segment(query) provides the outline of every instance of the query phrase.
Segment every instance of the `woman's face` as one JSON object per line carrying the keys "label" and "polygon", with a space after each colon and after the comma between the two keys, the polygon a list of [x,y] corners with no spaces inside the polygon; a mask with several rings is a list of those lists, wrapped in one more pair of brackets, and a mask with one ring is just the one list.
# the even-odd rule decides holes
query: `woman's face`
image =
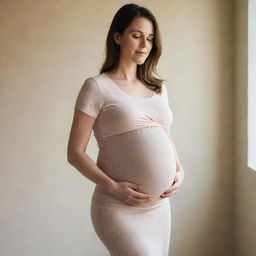
{"label": "woman's face", "polygon": [[126,28],[124,32],[121,36],[117,33],[115,36],[115,40],[120,46],[121,55],[121,59],[129,62],[133,62],[137,64],[143,64],[150,52],[153,46],[153,38],[154,30],[152,22],[149,19],[142,17],[133,20],[129,27]]}

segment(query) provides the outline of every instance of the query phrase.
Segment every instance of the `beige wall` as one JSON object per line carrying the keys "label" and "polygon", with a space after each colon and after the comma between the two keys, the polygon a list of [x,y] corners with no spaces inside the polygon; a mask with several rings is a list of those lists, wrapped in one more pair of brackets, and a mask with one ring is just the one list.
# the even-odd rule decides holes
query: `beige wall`
{"label": "beige wall", "polygon": [[[0,147],[1,159],[0,165],[1,171],[1,213],[0,254],[4,256],[77,255],[104,256],[108,253],[94,232],[90,219],[90,200],[94,185],[66,162],[66,149],[73,112],[74,102],[81,85],[86,78],[97,74],[103,59],[105,39],[113,15],[126,1],[100,1],[64,0],[60,1],[32,0],[13,1],[3,0],[0,3],[1,39],[1,85],[0,89],[1,141]],[[172,216],[171,256],[214,256],[218,255],[233,256],[234,220],[234,190],[239,187],[238,197],[246,196],[252,192],[241,187],[249,182],[253,186],[250,176],[243,178],[241,183],[234,187],[234,172],[236,167],[234,154],[235,122],[234,101],[235,97],[234,74],[234,1],[230,0],[162,0],[158,1],[133,1],[147,7],[155,14],[159,22],[163,43],[163,55],[158,66],[159,74],[167,80],[170,102],[174,115],[172,130],[178,152],[186,173],[184,183],[179,193],[171,198]],[[238,214],[237,240],[240,239],[239,227],[243,232],[243,237],[247,230],[242,223],[246,213],[238,209],[243,206],[236,203]],[[93,136],[89,145],[88,153],[95,161],[97,154],[97,147]],[[246,247],[246,239],[241,244],[241,250]],[[249,175],[253,175],[248,170],[244,170]]]}
{"label": "beige wall", "polygon": [[237,54],[236,59],[236,105],[235,109],[236,117],[236,156],[235,160],[236,164],[235,194],[236,198],[235,210],[236,216],[236,248],[237,256],[254,256],[256,253],[255,234],[256,228],[256,206],[255,202],[256,188],[256,172],[247,167],[247,42],[247,0],[236,0],[237,9],[236,10],[236,50]]}

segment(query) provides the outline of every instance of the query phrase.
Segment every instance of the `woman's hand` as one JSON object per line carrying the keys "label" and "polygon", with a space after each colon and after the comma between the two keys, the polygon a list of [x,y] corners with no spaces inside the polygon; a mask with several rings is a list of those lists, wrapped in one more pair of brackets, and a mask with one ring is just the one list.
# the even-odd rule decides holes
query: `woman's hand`
{"label": "woman's hand", "polygon": [[163,193],[160,197],[161,198],[165,198],[171,196],[176,193],[178,192],[176,191],[178,191],[180,187],[183,182],[184,178],[184,170],[182,169],[179,171],[177,171],[175,176],[174,181],[171,187]]}
{"label": "woman's hand", "polygon": [[126,182],[115,182],[115,184],[112,188],[110,192],[113,196],[122,201],[130,205],[132,205],[137,206],[137,205],[151,201],[151,195],[146,194],[144,193],[138,192],[136,191],[142,189],[142,185]]}

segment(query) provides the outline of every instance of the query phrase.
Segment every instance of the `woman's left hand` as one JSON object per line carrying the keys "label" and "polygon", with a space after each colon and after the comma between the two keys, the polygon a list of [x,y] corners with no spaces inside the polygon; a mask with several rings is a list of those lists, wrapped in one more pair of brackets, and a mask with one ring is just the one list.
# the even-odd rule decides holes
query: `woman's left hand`
{"label": "woman's left hand", "polygon": [[165,198],[170,196],[174,194],[178,191],[180,187],[183,182],[184,178],[184,171],[182,168],[181,170],[176,172],[175,176],[174,181],[171,187],[167,190],[159,197],[164,198]]}

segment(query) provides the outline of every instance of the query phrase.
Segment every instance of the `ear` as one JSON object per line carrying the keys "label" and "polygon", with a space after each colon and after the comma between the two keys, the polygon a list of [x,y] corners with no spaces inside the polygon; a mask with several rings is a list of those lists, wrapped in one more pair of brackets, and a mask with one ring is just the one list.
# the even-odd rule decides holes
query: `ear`
{"label": "ear", "polygon": [[113,38],[114,36],[114,40],[116,44],[120,44],[120,34],[117,32],[115,32]]}

